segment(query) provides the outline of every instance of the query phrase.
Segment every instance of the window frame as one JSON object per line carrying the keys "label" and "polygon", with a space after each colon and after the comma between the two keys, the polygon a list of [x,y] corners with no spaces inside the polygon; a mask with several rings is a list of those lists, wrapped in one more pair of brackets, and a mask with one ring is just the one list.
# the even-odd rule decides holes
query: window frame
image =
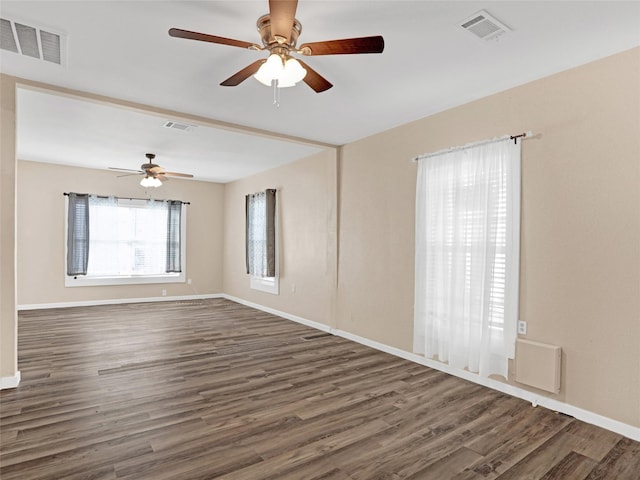
{"label": "window frame", "polygon": [[[276,295],[279,295],[279,275],[276,267],[276,277],[261,277],[250,275],[250,289],[255,290]],[[277,259],[277,254],[276,255],[276,261]]]}
{"label": "window frame", "polygon": [[[134,275],[106,275],[102,276],[76,275],[67,275],[66,268],[64,273],[65,281],[65,287],[108,286],[123,285],[146,284],[186,283],[186,245],[187,238],[186,225],[186,210],[184,202],[181,207],[181,259],[182,271],[178,273],[173,273]],[[68,197],[65,197],[65,224],[64,233],[65,237],[64,246],[64,258],[66,258],[68,253],[67,237],[68,233]],[[119,198],[119,202],[126,204],[129,200],[132,207],[139,206],[135,199]]]}
{"label": "window frame", "polygon": [[[275,276],[271,277],[263,277],[253,274],[249,274],[249,287],[250,289],[274,295],[279,295],[279,224],[279,201],[276,201],[276,205],[274,213],[274,252],[275,272]],[[245,237],[245,242],[247,241]]]}

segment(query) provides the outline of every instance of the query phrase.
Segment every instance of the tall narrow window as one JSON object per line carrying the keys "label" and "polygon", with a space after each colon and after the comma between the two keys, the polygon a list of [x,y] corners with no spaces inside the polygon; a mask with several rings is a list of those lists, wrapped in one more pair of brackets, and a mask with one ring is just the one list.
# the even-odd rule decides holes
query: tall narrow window
{"label": "tall narrow window", "polygon": [[414,326],[414,351],[450,364],[457,368],[465,368],[482,376],[497,374],[507,377],[508,359],[514,356],[518,309],[520,200],[520,147],[507,138],[419,158],[416,212],[416,268]]}
{"label": "tall narrow window", "polygon": [[251,275],[251,287],[277,294],[276,242],[276,189],[268,189],[264,191],[245,196],[246,216],[246,263],[247,273]]}

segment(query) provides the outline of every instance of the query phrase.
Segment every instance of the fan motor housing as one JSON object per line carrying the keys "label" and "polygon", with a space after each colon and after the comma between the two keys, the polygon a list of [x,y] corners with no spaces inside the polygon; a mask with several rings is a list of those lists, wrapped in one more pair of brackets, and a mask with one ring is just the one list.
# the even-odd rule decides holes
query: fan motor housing
{"label": "fan motor housing", "polygon": [[[264,46],[269,49],[274,46],[282,45],[282,42],[272,36],[271,31],[270,14],[265,14],[258,19],[256,23],[257,29],[259,32]],[[294,19],[293,27],[290,35],[290,39],[287,45],[290,48],[295,47],[298,38],[302,30],[301,23],[296,19]]]}

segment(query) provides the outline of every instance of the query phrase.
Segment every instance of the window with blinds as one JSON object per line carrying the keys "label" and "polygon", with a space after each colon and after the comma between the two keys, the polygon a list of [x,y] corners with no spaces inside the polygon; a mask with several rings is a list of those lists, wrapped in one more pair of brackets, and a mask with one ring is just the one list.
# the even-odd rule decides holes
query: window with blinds
{"label": "window with blinds", "polygon": [[250,288],[273,294],[279,294],[279,284],[277,264],[276,211],[276,190],[271,188],[266,190],[245,196],[246,236],[245,242],[246,254],[246,264],[247,272],[250,276]]}
{"label": "window with blinds", "polygon": [[[69,227],[68,239],[79,237],[79,240],[67,240],[68,276],[68,285],[138,283],[150,283],[184,281],[182,270],[184,251],[182,239],[184,232],[184,224],[181,213],[183,202],[127,199],[93,196],[88,196],[86,217],[78,218],[77,213],[85,214],[82,209],[70,208],[68,221]],[[69,268],[69,262],[73,263],[75,258],[79,257],[77,250],[86,255],[87,260],[82,272],[82,266]],[[80,239],[86,242],[82,246]]]}
{"label": "window with blinds", "polygon": [[[456,177],[444,177],[440,186],[444,199],[440,214],[432,220],[438,224],[430,224],[431,242],[432,248],[430,252],[433,257],[438,258],[442,268],[429,270],[430,284],[434,288],[431,294],[440,302],[449,300],[449,291],[440,287],[438,276],[445,270],[447,279],[453,277],[456,272],[462,273],[456,277],[462,280],[466,301],[475,308],[479,308],[483,301],[483,290],[475,288],[477,284],[489,283],[488,308],[489,327],[493,329],[502,329],[504,324],[505,273],[506,265],[506,171],[497,177],[483,178],[478,179],[474,173],[467,172]],[[485,204],[477,202],[477,189],[488,190],[487,198],[494,204],[495,216],[486,218]]]}
{"label": "window with blinds", "polygon": [[467,146],[420,158],[416,196],[416,272],[414,318],[414,352],[449,363],[453,367],[466,369],[484,376],[496,374],[508,377],[508,361],[514,354],[518,308],[519,262],[520,148],[507,138]]}

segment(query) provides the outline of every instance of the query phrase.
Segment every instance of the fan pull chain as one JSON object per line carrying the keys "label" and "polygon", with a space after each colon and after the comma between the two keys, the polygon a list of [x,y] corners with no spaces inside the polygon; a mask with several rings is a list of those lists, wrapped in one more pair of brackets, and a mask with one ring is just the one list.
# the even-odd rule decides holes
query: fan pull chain
{"label": "fan pull chain", "polygon": [[273,91],[273,106],[274,104],[276,108],[279,108],[280,104],[280,90],[278,87],[278,79],[274,79],[273,81],[272,79]]}

